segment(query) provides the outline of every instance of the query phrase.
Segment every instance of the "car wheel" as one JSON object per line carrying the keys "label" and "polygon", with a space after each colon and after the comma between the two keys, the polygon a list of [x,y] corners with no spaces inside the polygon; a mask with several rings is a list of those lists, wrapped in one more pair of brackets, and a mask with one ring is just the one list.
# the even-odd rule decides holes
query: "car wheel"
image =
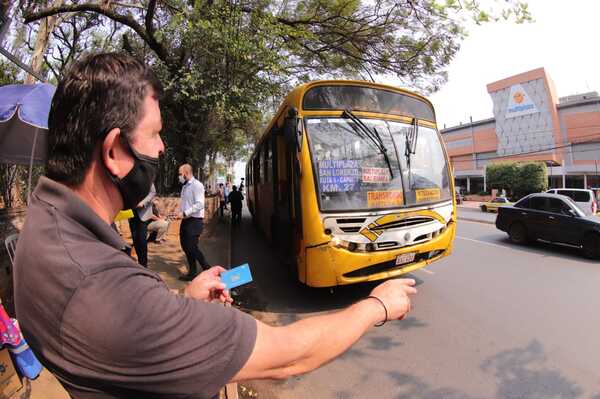
{"label": "car wheel", "polygon": [[585,236],[583,242],[583,251],[586,257],[593,259],[600,259],[600,236],[594,233],[590,233]]}
{"label": "car wheel", "polygon": [[483,205],[482,204],[481,209],[483,212],[487,212],[487,206]]}
{"label": "car wheel", "polygon": [[514,243],[519,244],[524,244],[528,241],[527,230],[525,226],[521,223],[513,223],[510,227],[508,232],[510,240]]}

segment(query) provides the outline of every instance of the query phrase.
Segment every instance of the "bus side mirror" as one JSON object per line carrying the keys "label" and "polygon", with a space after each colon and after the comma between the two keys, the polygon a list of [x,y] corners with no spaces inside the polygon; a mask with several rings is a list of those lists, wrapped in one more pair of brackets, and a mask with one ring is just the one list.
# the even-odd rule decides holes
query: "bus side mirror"
{"label": "bus side mirror", "polygon": [[297,117],[297,112],[295,108],[289,109],[288,116],[284,120],[283,133],[286,143],[297,151],[300,151],[302,143],[302,128],[301,119]]}

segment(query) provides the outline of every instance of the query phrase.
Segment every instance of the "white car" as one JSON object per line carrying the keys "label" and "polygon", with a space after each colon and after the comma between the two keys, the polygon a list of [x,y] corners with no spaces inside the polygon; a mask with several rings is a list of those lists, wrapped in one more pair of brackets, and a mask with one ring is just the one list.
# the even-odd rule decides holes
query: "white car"
{"label": "white car", "polygon": [[591,215],[595,215],[598,209],[596,200],[594,194],[592,190],[585,189],[565,188],[559,188],[547,190],[547,193],[564,195],[572,199],[587,216]]}

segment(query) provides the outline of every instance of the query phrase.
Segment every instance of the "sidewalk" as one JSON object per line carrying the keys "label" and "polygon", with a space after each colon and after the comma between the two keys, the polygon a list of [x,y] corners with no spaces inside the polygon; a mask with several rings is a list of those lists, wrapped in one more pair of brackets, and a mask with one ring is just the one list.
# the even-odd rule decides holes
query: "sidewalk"
{"label": "sidewalk", "polygon": [[[187,271],[185,257],[179,243],[179,231],[180,221],[173,221],[169,227],[166,242],[162,244],[148,243],[148,252],[149,268],[155,271],[160,275],[170,288],[177,289],[183,287],[186,283],[179,281],[177,277]],[[231,252],[231,239],[229,218],[227,215],[222,221],[217,218],[209,219],[199,240],[201,249],[211,265],[222,265],[229,268]],[[52,374],[45,369],[36,380],[29,382],[23,379],[24,387],[10,398],[13,399],[69,399],[69,396]],[[237,399],[237,384],[228,384],[227,393],[221,392],[220,399]],[[121,224],[121,231],[125,240],[131,244],[129,229],[126,222]]]}

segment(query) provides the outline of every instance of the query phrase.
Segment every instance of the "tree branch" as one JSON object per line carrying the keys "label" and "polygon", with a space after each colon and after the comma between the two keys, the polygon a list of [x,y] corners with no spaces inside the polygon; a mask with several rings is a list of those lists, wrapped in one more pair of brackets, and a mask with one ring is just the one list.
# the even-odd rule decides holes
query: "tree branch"
{"label": "tree branch", "polygon": [[[100,14],[110,19],[129,27],[137,33],[149,46],[165,64],[172,68],[177,68],[171,61],[168,51],[161,43],[157,42],[153,34],[153,29],[149,32],[145,30],[137,21],[130,16],[126,16],[105,8],[98,4],[73,4],[69,5],[63,5],[56,7],[51,7],[38,12],[26,12],[24,15],[24,22],[28,24],[47,17],[59,14],[73,12],[92,12]],[[153,0],[149,3],[155,5],[151,7],[152,12],[148,11],[147,15],[153,15],[155,10],[156,0]]]}

